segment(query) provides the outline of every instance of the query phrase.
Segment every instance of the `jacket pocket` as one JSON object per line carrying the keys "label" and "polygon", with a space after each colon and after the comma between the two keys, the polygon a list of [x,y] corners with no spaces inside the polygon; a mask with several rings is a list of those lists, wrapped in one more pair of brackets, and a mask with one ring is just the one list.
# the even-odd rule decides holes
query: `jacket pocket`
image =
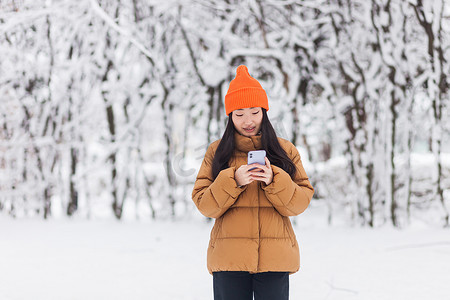
{"label": "jacket pocket", "polygon": [[210,241],[210,245],[213,249],[215,244],[215,243],[217,239],[221,226],[222,225],[223,217],[218,218],[220,219],[216,219],[216,221],[211,232]]}
{"label": "jacket pocket", "polygon": [[291,242],[291,245],[294,246],[295,246],[296,237],[292,227],[292,225],[288,217],[283,217],[284,224]]}

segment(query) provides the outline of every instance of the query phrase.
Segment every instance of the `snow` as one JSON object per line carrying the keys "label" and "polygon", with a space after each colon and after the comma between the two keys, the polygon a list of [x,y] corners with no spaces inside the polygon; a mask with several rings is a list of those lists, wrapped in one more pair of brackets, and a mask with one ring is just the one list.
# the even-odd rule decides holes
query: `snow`
{"label": "snow", "polygon": [[[384,12],[385,1],[290,1],[266,1],[261,12],[254,1],[158,1],[76,1],[0,1],[1,60],[0,65],[0,232],[0,300],[36,299],[212,299],[212,278],[206,269],[206,250],[212,223],[207,223],[188,199],[208,144],[221,137],[224,128],[223,99],[238,64],[245,63],[269,95],[269,116],[278,136],[295,140],[305,169],[317,192],[311,207],[297,219],[296,230],[301,248],[302,269],[291,277],[291,299],[450,299],[449,275],[450,255],[449,229],[442,228],[450,203],[450,155],[448,93],[442,96],[442,123],[434,120],[432,99],[436,99],[440,71],[449,69],[448,60],[438,60],[437,46],[449,50],[450,1],[422,1],[424,19],[432,24],[436,60],[429,60],[428,36],[415,12],[416,1],[393,1]],[[397,215],[402,230],[390,228],[391,173],[395,171]],[[42,208],[44,190],[50,186],[51,220],[34,219],[36,208]],[[395,144],[391,143],[390,91],[399,100]],[[79,197],[75,219],[65,219],[72,182]],[[112,190],[124,203],[124,220],[115,222],[111,206]],[[437,141],[441,143],[443,203],[437,196]],[[352,228],[349,224],[368,224],[369,195],[374,202],[374,224],[386,224],[376,229]],[[167,197],[173,197],[178,221],[147,221],[152,212],[162,219],[173,211]],[[113,107],[115,134],[111,135],[105,107]],[[373,166],[372,194],[366,190],[368,166]],[[390,166],[390,149],[394,149],[395,170]],[[396,71],[394,83],[388,80],[393,67]],[[327,145],[331,146],[331,160],[324,153]],[[352,124],[356,130],[355,139],[347,124]],[[366,118],[356,118],[356,113],[364,112]],[[409,136],[414,146],[409,150],[407,143]],[[408,77],[405,91],[399,89]],[[306,81],[306,98],[301,92]],[[71,170],[73,161],[77,161],[75,172]],[[107,157],[115,153],[115,163]],[[72,161],[72,150],[79,154]],[[333,228],[324,224],[329,218]],[[410,206],[406,196],[411,191]],[[12,213],[19,219],[7,218]],[[346,111],[354,114],[349,120]],[[113,180],[112,170],[118,170]]]}
{"label": "snow", "polygon": [[[206,269],[206,249],[212,224],[201,217],[175,221],[125,220],[121,221],[109,220],[54,219],[45,221],[38,219],[12,219],[0,216],[0,300],[32,299],[36,300],[63,299],[192,299],[212,299],[212,277]],[[290,299],[346,299],[381,299],[447,299],[450,294],[448,271],[450,267],[450,236],[448,230],[417,224],[403,230],[386,227],[375,229],[340,226],[329,227],[317,222],[325,218],[317,208],[310,208],[298,218],[294,228],[300,245],[301,261],[300,271],[290,277]]]}

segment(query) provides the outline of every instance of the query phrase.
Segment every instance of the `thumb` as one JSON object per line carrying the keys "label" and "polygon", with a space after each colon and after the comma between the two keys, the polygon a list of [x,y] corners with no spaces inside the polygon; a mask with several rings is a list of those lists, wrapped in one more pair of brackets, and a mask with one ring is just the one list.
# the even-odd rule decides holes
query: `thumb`
{"label": "thumb", "polygon": [[266,166],[269,167],[271,167],[269,166],[271,165],[269,160],[266,156],[265,158]]}

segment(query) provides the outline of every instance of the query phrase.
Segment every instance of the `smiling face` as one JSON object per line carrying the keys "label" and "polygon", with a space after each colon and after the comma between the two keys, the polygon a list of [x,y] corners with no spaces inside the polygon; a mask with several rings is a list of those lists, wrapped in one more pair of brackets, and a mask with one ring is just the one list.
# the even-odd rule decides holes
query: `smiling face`
{"label": "smiling face", "polygon": [[232,120],[235,128],[241,135],[248,136],[252,136],[256,135],[260,130],[263,116],[261,107],[252,107],[250,108],[246,108],[234,110],[232,113]]}

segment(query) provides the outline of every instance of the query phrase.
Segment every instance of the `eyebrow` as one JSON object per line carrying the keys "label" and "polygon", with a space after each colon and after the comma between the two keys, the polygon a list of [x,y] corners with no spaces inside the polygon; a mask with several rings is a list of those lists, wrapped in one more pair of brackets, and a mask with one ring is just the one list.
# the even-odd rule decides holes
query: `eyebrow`
{"label": "eyebrow", "polygon": [[[256,108],[258,107],[250,107],[250,109]],[[244,110],[242,109],[237,109],[240,110]]]}

